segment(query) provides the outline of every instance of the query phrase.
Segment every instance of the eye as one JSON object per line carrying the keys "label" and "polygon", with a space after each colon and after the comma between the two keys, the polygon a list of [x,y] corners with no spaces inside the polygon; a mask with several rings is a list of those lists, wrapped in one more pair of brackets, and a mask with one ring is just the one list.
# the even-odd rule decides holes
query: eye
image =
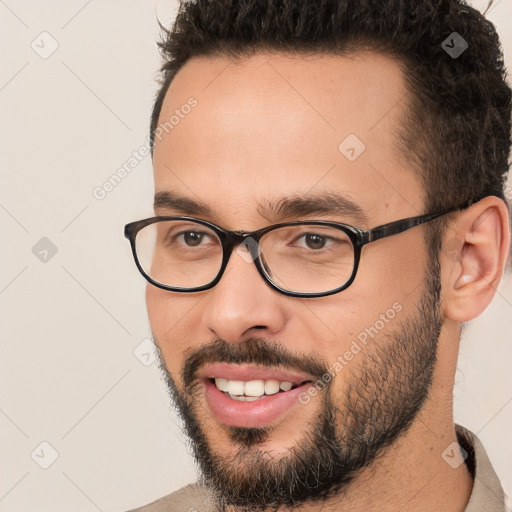
{"label": "eye", "polygon": [[187,231],[179,234],[176,237],[177,240],[181,238],[186,245],[192,247],[198,246],[203,240],[207,234],[202,232],[194,231]]}
{"label": "eye", "polygon": [[296,239],[296,243],[301,246],[300,241],[303,241],[304,245],[309,249],[315,250],[319,250],[323,249],[327,246],[332,245],[333,241],[332,237],[323,236],[316,233],[306,233]]}
{"label": "eye", "polygon": [[323,236],[316,234],[307,234],[304,238],[306,244],[309,248],[314,249],[323,249],[327,242],[327,238]]}

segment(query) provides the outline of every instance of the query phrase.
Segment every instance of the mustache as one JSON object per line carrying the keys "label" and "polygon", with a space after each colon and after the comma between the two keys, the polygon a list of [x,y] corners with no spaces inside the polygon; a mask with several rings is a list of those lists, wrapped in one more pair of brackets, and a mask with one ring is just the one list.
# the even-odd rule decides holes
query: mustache
{"label": "mustache", "polygon": [[185,360],[181,374],[182,380],[185,387],[192,387],[196,381],[199,370],[207,364],[225,363],[234,364],[249,364],[272,368],[283,368],[309,374],[319,380],[328,370],[328,365],[315,353],[297,355],[285,348],[283,344],[261,338],[249,338],[240,342],[231,342],[221,339],[206,343],[189,353]]}

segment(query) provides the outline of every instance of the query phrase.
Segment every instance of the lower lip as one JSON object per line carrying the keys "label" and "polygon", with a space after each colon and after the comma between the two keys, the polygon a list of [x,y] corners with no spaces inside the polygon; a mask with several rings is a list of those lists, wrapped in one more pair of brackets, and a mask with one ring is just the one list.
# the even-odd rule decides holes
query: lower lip
{"label": "lower lip", "polygon": [[263,427],[268,425],[283,415],[299,402],[298,398],[311,384],[305,383],[289,391],[283,392],[279,392],[273,395],[265,395],[260,399],[252,401],[239,401],[232,399],[223,392],[219,390],[211,380],[207,379],[205,382],[206,399],[209,406],[216,418],[220,423],[231,426],[251,428]]}

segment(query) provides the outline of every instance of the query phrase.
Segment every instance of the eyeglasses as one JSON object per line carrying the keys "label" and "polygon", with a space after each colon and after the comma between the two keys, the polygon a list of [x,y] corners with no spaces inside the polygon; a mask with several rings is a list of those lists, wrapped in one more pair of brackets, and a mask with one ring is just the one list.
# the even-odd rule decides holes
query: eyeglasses
{"label": "eyeglasses", "polygon": [[435,213],[403,219],[365,230],[341,223],[326,221],[299,221],[276,224],[253,232],[229,231],[207,221],[187,216],[158,216],[130,223],[125,226],[125,237],[129,240],[136,265],[148,282],[162,289],[175,292],[196,292],[212,289],[220,280],[234,250],[249,263],[254,262],[259,273],[272,288],[288,296],[307,298],[328,296],[342,291],[349,287],[354,280],[358,269],[362,248],[369,243],[398,234],[444,215],[467,207],[463,206]]}

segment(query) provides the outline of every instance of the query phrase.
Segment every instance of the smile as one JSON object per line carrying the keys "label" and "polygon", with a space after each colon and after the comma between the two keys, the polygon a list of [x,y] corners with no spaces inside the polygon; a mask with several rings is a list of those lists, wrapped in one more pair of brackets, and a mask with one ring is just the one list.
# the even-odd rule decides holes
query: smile
{"label": "smile", "polygon": [[299,384],[294,384],[288,381],[280,381],[272,379],[268,380],[254,380],[248,381],[230,380],[218,377],[213,380],[217,388],[228,395],[231,399],[241,401],[255,401],[267,396],[273,395],[280,392],[286,392],[296,388]]}
{"label": "smile", "polygon": [[247,365],[234,365],[221,363],[204,368],[199,374],[205,385],[205,398],[210,410],[217,422],[229,426],[256,428],[266,426],[276,421],[281,420],[295,408],[301,405],[298,399],[300,394],[308,389],[314,380],[313,376],[301,374],[285,370],[264,368]]}

